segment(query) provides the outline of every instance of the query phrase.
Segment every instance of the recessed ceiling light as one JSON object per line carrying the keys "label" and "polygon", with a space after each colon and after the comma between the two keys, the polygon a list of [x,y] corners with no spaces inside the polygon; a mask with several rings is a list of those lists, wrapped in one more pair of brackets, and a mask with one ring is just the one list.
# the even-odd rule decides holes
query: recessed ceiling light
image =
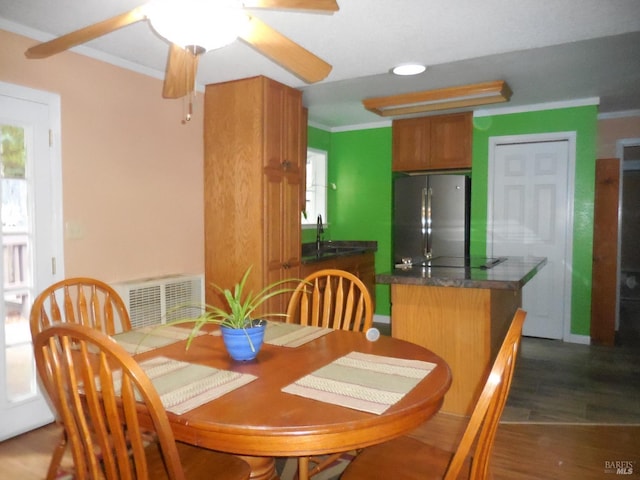
{"label": "recessed ceiling light", "polygon": [[393,74],[403,76],[416,75],[421,73],[426,70],[426,66],[419,64],[405,64],[403,65],[399,65],[395,67],[391,70]]}

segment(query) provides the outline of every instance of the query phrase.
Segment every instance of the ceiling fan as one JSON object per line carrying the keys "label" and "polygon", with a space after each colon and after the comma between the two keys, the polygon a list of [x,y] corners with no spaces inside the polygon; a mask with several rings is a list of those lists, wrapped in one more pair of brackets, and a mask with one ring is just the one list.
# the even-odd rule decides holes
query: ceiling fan
{"label": "ceiling fan", "polygon": [[[193,92],[199,56],[207,51],[224,46],[239,38],[270,59],[308,83],[313,83],[324,79],[332,69],[331,65],[250,14],[246,9],[273,9],[292,10],[331,14],[339,10],[336,0],[152,0],[147,3],[114,17],[69,33],[47,42],[36,45],[25,52],[27,58],[37,59],[51,56],[121,28],[147,19],[154,30],[171,44],[168,57],[163,89],[163,98],[180,98]],[[186,34],[181,33],[179,25]]]}

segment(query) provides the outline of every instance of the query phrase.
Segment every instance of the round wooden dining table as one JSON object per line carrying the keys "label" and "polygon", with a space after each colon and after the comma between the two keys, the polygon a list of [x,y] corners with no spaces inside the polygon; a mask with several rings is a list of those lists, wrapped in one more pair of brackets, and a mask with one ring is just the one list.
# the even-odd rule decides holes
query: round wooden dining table
{"label": "round wooden dining table", "polygon": [[[240,455],[249,462],[252,468],[252,479],[277,479],[274,457],[300,457],[350,451],[380,443],[407,433],[434,415],[440,408],[451,383],[451,371],[443,359],[423,347],[384,335],[376,341],[368,341],[363,333],[337,330],[295,348],[263,344],[256,359],[248,362],[236,362],[229,357],[219,334],[204,335],[194,339],[189,349],[185,350],[185,340],[137,355],[136,359],[141,360],[160,355],[183,361],[257,376],[255,380],[218,398],[180,415],[168,413],[176,440],[211,449]],[[381,414],[375,414],[282,392],[284,387],[351,352],[433,362],[436,367],[402,398]]]}

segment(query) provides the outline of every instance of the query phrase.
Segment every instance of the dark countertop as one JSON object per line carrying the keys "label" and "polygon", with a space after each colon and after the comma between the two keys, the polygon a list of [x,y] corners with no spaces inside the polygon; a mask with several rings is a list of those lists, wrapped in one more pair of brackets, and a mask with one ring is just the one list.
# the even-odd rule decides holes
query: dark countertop
{"label": "dark countertop", "polygon": [[503,289],[519,290],[541,269],[546,265],[546,258],[538,257],[504,257],[505,259],[496,265],[486,269],[484,261],[471,261],[469,267],[449,266],[455,262],[441,262],[446,266],[421,266],[399,267],[390,272],[376,275],[376,282],[382,284],[396,284],[466,288]]}
{"label": "dark countertop", "polygon": [[329,260],[332,258],[348,256],[360,254],[368,252],[375,252],[377,249],[377,241],[357,241],[332,240],[321,242],[321,248],[318,252],[316,242],[302,244],[302,250],[301,263],[306,264]]}

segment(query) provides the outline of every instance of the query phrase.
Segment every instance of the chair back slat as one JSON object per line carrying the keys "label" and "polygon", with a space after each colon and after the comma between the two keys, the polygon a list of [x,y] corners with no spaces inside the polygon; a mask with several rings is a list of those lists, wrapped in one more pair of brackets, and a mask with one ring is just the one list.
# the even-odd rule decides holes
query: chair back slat
{"label": "chair back slat", "polygon": [[[75,304],[70,293],[70,287],[67,283],[63,285],[64,297],[64,318],[71,323],[78,323],[86,325],[87,324],[83,323],[86,316],[82,314],[82,309],[85,308],[85,301],[81,289],[80,291]],[[78,312],[76,314],[76,304]]]}
{"label": "chair back slat", "polygon": [[[340,308],[341,310],[341,317],[335,328],[346,330],[350,330],[352,326],[354,330],[358,330],[358,323],[360,319],[354,316],[354,309],[355,299],[357,295],[355,289],[354,283],[352,281],[348,286],[348,290],[346,295],[342,295],[343,289],[342,284],[339,285],[337,290],[342,296]],[[351,325],[352,321],[353,325]]]}
{"label": "chair back slat", "polygon": [[[89,296],[88,302],[85,297],[84,299],[85,312],[82,312],[86,315],[87,323],[84,324],[90,326],[104,332],[107,325],[103,325],[101,311],[100,302],[97,297],[95,286],[91,286],[88,292],[86,292]],[[78,292],[84,297],[85,295],[84,289]],[[107,303],[107,296],[105,293],[105,308]]]}
{"label": "chair back slat", "polygon": [[[58,323],[46,328],[36,335],[34,347],[37,368],[43,385],[52,398],[58,398],[54,405],[60,416],[67,432],[75,467],[75,479],[84,480],[104,478],[108,480],[145,480],[149,478],[149,469],[139,416],[140,402],[144,403],[158,440],[167,471],[167,478],[174,480],[184,480],[184,474],[171,428],[159,397],[147,375],[128,353],[104,334],[92,328],[73,323]],[[94,452],[100,452],[99,460]]]}
{"label": "chair back slat", "polygon": [[309,299],[309,295],[301,295],[300,298],[300,302],[299,306],[300,310],[300,314],[302,318],[312,318],[312,315],[310,311]]}
{"label": "chair back slat", "polygon": [[287,311],[287,322],[336,329],[365,331],[371,327],[373,320],[373,304],[371,296],[363,282],[352,273],[335,269],[326,269],[310,274],[296,288],[290,300]]}
{"label": "chair back slat", "polygon": [[[81,452],[87,456],[88,461],[92,463],[92,472],[94,467],[93,464],[97,457],[88,453],[91,452],[100,452],[104,460],[104,465],[107,470],[107,478],[111,475],[119,475],[119,471],[116,468],[116,460],[113,458],[114,452],[111,446],[118,443],[118,432],[114,440],[109,438],[110,430],[107,425],[108,421],[100,414],[101,404],[101,399],[98,393],[95,389],[85,389],[86,398],[85,403],[90,412],[90,417],[93,421],[92,428],[96,432],[94,436],[89,432],[85,433],[85,437],[89,443]],[[84,366],[84,376],[91,381],[94,377],[90,363]],[[102,369],[99,374],[100,384],[107,384],[111,381]],[[83,352],[83,356],[82,360],[87,361],[87,355]],[[111,418],[116,419],[117,415],[111,414]],[[85,348],[84,344],[80,347]],[[105,397],[104,402],[108,399]]]}
{"label": "chair back slat", "polygon": [[[124,416],[124,424],[128,426],[127,433],[129,437],[131,456],[134,462],[134,470],[139,478],[148,478],[148,470],[142,442],[142,437],[137,418],[135,392],[135,388],[129,378],[125,378],[122,382],[120,395],[122,399]],[[131,469],[127,468],[122,473],[131,476]],[[123,453],[129,453],[119,448],[116,450],[119,456]],[[121,441],[127,446],[126,439],[121,436]],[[124,465],[124,463],[119,459],[118,465]]]}
{"label": "chair back slat", "polygon": [[[114,312],[113,301],[111,297],[111,292],[105,292],[105,302],[103,310],[102,308],[103,322],[105,326],[105,331],[115,331],[116,327],[114,319]],[[96,303],[99,307],[99,299],[96,291],[95,296]],[[96,312],[100,312],[100,309],[96,307]]]}
{"label": "chair back slat", "polygon": [[[63,317],[59,308],[55,294],[55,291],[51,290],[49,295],[50,309],[49,308],[50,318],[47,314],[47,311],[43,305],[44,301],[38,304],[41,306],[40,314],[43,316],[43,325],[47,326],[53,322],[58,322],[62,321]],[[35,304],[34,309],[35,311]],[[44,300],[44,294],[43,297]]]}
{"label": "chair back slat", "polygon": [[321,297],[319,292],[319,288],[317,282],[314,285],[314,291],[312,299],[312,303],[313,307],[312,309],[311,324],[313,326],[321,326],[321,317],[322,319],[321,310]]}
{"label": "chair back slat", "polygon": [[353,330],[361,330],[362,323],[365,316],[365,304],[364,297],[360,296],[357,301],[357,306],[355,312],[352,316],[354,320]]}
{"label": "chair back slat", "polygon": [[345,303],[345,296],[343,288],[343,277],[333,277],[329,276],[327,279],[327,283],[325,291],[325,298],[329,296],[329,301],[332,305],[332,313],[325,317],[325,326],[331,328],[340,329],[345,317],[344,307]]}
{"label": "chair back slat", "polygon": [[318,325],[325,328],[329,328],[330,325],[329,322],[332,319],[334,302],[333,297],[334,293],[331,287],[330,279],[328,278],[323,290],[321,291],[320,279],[316,278],[316,290],[317,294],[321,296],[322,305],[322,312],[321,317],[319,320]]}

